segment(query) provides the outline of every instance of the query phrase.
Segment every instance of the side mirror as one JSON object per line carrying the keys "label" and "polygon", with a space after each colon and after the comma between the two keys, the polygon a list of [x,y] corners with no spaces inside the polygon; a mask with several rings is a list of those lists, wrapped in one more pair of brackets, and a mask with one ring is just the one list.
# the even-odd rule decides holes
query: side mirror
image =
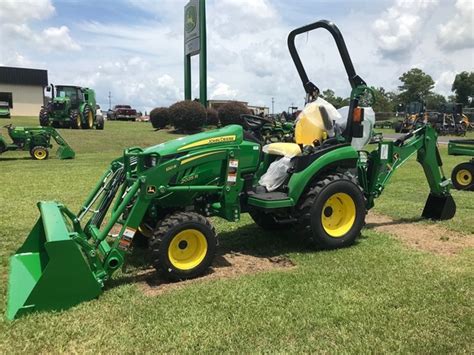
{"label": "side mirror", "polygon": [[49,86],[47,86],[46,89],[47,92],[51,92],[51,87]]}

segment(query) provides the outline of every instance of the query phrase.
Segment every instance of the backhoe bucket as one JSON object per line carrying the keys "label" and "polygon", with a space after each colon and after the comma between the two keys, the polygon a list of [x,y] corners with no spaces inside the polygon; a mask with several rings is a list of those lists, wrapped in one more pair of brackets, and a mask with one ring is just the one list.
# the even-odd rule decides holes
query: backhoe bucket
{"label": "backhoe bucket", "polygon": [[456,210],[456,205],[451,195],[438,196],[430,193],[426,202],[422,215],[425,218],[436,220],[448,220],[454,217]]}
{"label": "backhoe bucket", "polygon": [[56,154],[59,159],[72,159],[75,157],[75,153],[70,146],[66,145],[59,147]]}
{"label": "backhoe bucket", "polygon": [[38,205],[41,215],[24,243],[10,260],[10,266],[8,292],[7,318],[11,320],[27,312],[41,310],[60,310],[97,297],[101,292],[101,286],[94,276],[87,260],[78,244],[72,238],[58,204],[53,202],[40,202]]}

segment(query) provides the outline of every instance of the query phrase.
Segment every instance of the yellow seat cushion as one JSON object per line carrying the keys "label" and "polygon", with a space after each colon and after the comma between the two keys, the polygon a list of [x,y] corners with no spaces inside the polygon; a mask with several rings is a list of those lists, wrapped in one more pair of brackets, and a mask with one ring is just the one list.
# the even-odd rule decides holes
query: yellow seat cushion
{"label": "yellow seat cushion", "polygon": [[301,149],[299,145],[295,143],[288,143],[280,142],[278,143],[271,143],[263,147],[263,151],[268,154],[275,155],[291,157],[298,156],[302,154]]}

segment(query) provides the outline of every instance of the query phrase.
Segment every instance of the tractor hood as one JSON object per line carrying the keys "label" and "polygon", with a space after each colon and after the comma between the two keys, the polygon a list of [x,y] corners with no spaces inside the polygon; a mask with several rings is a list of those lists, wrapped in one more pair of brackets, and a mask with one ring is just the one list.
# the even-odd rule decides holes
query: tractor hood
{"label": "tractor hood", "polygon": [[195,150],[217,146],[228,145],[237,145],[241,143],[243,138],[243,128],[238,125],[231,125],[220,129],[212,130],[176,139],[154,146],[145,149],[143,153],[157,153],[162,156],[172,155],[179,153],[184,153]]}

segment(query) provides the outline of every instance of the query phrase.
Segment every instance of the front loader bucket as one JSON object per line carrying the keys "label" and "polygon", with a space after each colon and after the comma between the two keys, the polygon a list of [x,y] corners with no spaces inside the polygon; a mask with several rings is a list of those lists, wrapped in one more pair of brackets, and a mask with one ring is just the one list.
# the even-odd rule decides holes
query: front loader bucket
{"label": "front loader bucket", "polygon": [[422,215],[422,217],[435,220],[448,220],[454,217],[456,210],[456,205],[451,195],[438,196],[430,193],[426,202]]}
{"label": "front loader bucket", "polygon": [[75,157],[75,153],[70,146],[66,145],[59,147],[56,154],[59,159],[74,159]]}
{"label": "front loader bucket", "polygon": [[60,310],[97,297],[101,292],[101,287],[94,275],[87,260],[78,244],[71,237],[63,216],[58,205],[53,202],[40,202],[38,205],[41,215],[24,243],[10,260],[7,313],[7,318],[11,320],[25,313],[40,310]]}

